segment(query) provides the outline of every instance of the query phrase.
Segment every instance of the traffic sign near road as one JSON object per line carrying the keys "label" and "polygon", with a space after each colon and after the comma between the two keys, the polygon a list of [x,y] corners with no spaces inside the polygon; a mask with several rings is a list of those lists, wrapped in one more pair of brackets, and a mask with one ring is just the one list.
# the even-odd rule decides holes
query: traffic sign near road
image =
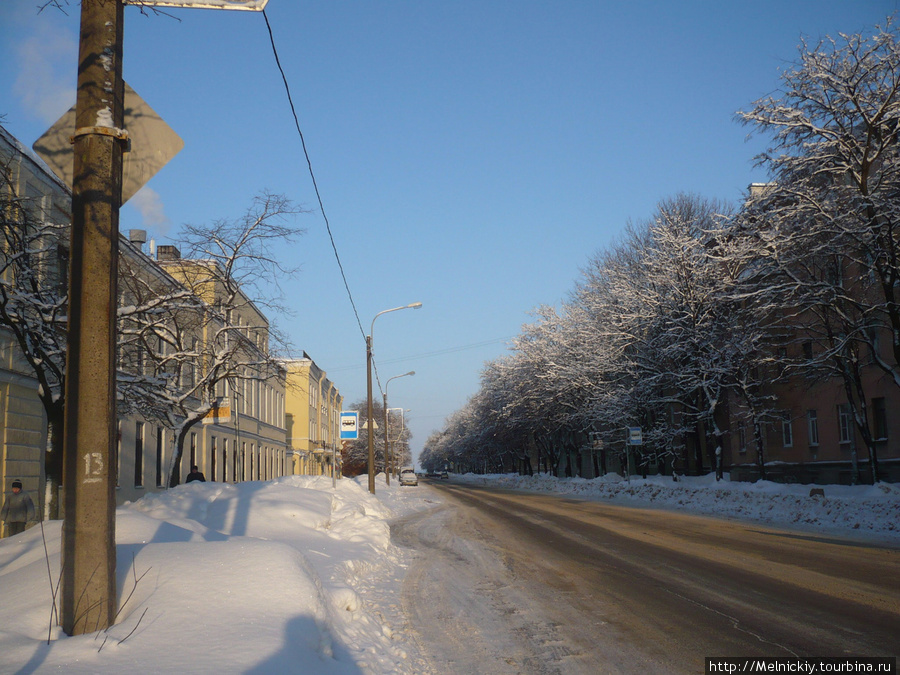
{"label": "traffic sign near road", "polygon": [[[161,118],[126,82],[124,88],[124,124],[130,143],[130,150],[123,155],[122,204],[129,199],[184,147],[184,142]],[[33,149],[64,182],[71,188],[73,184],[74,162],[74,151],[71,139],[75,133],[75,107],[73,106],[42,136],[33,145]]]}
{"label": "traffic sign near road", "polygon": [[359,426],[358,421],[358,417],[359,413],[356,411],[350,411],[348,412],[341,412],[340,417],[340,436],[341,440],[354,440],[358,439],[358,430]]}

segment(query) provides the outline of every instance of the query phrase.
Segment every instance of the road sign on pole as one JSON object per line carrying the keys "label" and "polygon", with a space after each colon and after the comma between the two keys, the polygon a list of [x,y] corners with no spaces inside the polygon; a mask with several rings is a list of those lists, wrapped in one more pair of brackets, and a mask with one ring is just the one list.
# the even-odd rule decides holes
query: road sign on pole
{"label": "road sign on pole", "polygon": [[642,427],[628,427],[628,441],[629,445],[642,445]]}
{"label": "road sign on pole", "polygon": [[[123,159],[122,200],[123,205],[129,199],[184,147],[184,142],[132,88],[124,83],[124,127],[127,132],[130,148],[125,154]],[[68,111],[43,135],[33,145],[34,150],[69,187],[73,187],[74,148],[72,140],[76,130],[74,106]]]}
{"label": "road sign on pole", "polygon": [[341,412],[340,427],[340,440],[354,440],[358,439],[358,417],[359,413],[356,411],[351,411],[347,412]]}

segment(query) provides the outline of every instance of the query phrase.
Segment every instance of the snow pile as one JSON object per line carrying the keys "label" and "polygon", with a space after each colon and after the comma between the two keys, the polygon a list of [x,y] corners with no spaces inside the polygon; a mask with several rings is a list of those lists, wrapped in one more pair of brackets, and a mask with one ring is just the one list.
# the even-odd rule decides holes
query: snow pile
{"label": "snow pile", "polygon": [[[384,487],[383,476],[375,498],[357,481],[342,479],[333,491],[331,478],[299,477],[237,484],[195,483],[146,497],[117,510],[117,571],[120,612],[116,625],[106,632],[69,638],[51,624],[51,589],[40,526],[0,543],[0,673],[113,673],[130,672],[313,673],[416,672],[416,663],[403,663],[409,656],[399,610],[388,619],[383,608],[367,602],[361,596],[378,583],[389,583],[405,565],[404,553],[390,545],[389,518],[429,506],[422,491]],[[60,566],[60,521],[43,524],[54,581]]]}
{"label": "snow pile", "polygon": [[[60,568],[60,521],[32,529],[0,542],[0,673],[117,674],[123,672],[285,674],[372,674],[433,672],[418,650],[401,605],[401,586],[414,552],[391,545],[389,520],[430,507],[441,498],[433,489],[386,487],[381,476],[374,497],[367,492],[367,477],[338,481],[336,490],[328,478],[300,477],[237,484],[193,483],[146,497],[117,510],[118,621],[109,631],[69,638],[51,623],[51,584],[44,552],[45,541],[54,585]],[[452,476],[452,481],[559,494],[644,507],[670,508],[900,544],[900,486],[824,486],[825,496],[810,496],[810,486],[716,482],[713,477],[632,479],[629,483],[617,475],[594,480],[506,475],[480,476]]]}
{"label": "snow pile", "polygon": [[[645,479],[633,476],[630,481],[614,473],[592,480],[577,478],[558,478],[545,474],[526,476],[510,474],[454,476],[455,481],[496,486],[511,489],[573,496],[584,499],[609,501],[628,505],[682,510],[720,517],[753,521],[794,528],[830,532],[847,536],[861,536],[870,540],[900,543],[900,485],[881,483],[877,485],[851,486],[830,485],[820,486],[779,484],[767,481],[747,482],[716,481],[714,475],[699,477],[680,477],[677,483],[670,477],[656,476]],[[813,489],[821,489],[825,495],[810,495]]]}

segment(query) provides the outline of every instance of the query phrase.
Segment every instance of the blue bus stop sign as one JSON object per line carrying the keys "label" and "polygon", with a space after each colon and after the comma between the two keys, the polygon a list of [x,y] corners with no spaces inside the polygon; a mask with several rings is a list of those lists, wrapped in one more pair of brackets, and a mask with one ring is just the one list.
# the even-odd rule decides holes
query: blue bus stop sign
{"label": "blue bus stop sign", "polygon": [[358,440],[358,415],[360,414],[356,411],[343,412],[342,410],[340,417],[340,440]]}

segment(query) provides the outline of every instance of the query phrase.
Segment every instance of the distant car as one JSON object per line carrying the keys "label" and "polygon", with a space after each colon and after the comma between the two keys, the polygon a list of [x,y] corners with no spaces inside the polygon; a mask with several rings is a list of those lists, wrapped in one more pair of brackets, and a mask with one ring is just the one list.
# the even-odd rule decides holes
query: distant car
{"label": "distant car", "polygon": [[418,482],[417,476],[413,468],[409,467],[401,468],[399,479],[399,484],[402,486],[406,485],[411,486],[417,486]]}
{"label": "distant car", "polygon": [[447,471],[442,471],[440,474],[440,479],[449,479],[449,476]]}

